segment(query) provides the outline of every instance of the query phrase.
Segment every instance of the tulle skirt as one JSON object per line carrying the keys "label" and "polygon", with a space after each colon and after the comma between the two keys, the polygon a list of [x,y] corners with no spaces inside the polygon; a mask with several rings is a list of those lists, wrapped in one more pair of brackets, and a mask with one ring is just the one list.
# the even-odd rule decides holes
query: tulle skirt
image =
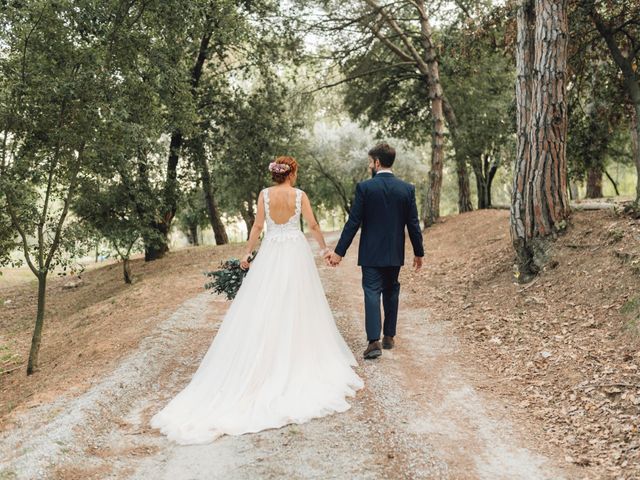
{"label": "tulle skirt", "polygon": [[363,387],[363,382],[351,367],[356,365],[355,358],[337,329],[322,287],[311,249],[305,237],[300,233],[281,239],[265,239],[222,323],[217,334],[188,385],[151,419],[151,425],[179,444],[209,443],[224,434],[237,435],[306,421],[333,413],[346,411],[350,406],[346,399]]}

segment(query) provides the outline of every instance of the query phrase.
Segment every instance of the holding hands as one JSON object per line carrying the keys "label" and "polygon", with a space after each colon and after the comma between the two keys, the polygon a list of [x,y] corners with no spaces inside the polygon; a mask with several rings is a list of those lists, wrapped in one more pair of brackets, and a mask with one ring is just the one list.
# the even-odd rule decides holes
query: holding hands
{"label": "holding hands", "polygon": [[325,261],[325,265],[333,267],[337,267],[342,259],[342,257],[338,255],[333,251],[328,248],[325,248],[321,253]]}

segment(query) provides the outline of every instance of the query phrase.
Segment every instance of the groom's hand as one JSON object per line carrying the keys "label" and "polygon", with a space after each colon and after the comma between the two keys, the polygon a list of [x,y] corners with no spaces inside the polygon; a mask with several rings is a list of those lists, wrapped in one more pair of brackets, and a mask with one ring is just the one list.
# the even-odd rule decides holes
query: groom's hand
{"label": "groom's hand", "polygon": [[423,262],[423,257],[416,257],[418,256],[414,257],[413,265],[415,269],[416,272],[420,270],[422,268]]}
{"label": "groom's hand", "polygon": [[335,251],[330,254],[330,258],[329,260],[331,265],[335,267],[336,266],[338,266],[342,259],[342,257],[335,253]]}

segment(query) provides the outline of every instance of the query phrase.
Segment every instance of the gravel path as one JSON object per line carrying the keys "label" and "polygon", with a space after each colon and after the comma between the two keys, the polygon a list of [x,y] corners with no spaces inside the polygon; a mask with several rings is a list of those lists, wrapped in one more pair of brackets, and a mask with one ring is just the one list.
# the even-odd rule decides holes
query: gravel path
{"label": "gravel path", "polygon": [[[412,479],[546,479],[579,478],[559,469],[556,463],[536,452],[526,439],[526,425],[515,425],[505,417],[505,406],[474,388],[472,368],[462,360],[460,346],[446,325],[430,322],[426,299],[414,298],[410,288],[403,287],[397,347],[375,361],[361,362],[358,371],[367,385],[352,401],[350,411],[297,425],[236,437],[224,437],[208,445],[176,446],[148,426],[148,419],[188,381],[215,333],[228,304],[206,292],[186,301],[154,330],[110,375],[98,380],[88,391],[78,396],[71,395],[29,410],[19,420],[19,427],[0,436],[0,479],[137,479],[152,480],[307,478],[371,479],[375,478]],[[365,346],[359,269],[355,266],[355,246],[338,270],[320,267],[325,288],[341,332],[359,359]]]}

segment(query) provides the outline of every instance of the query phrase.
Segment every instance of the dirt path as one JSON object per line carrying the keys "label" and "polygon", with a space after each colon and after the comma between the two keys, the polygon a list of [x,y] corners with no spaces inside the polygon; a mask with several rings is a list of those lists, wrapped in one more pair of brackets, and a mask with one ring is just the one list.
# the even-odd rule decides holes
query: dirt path
{"label": "dirt path", "polygon": [[[459,345],[446,324],[430,321],[427,300],[416,297],[409,284],[404,282],[397,348],[372,363],[360,361],[359,373],[367,385],[352,402],[351,411],[295,426],[236,437],[226,437],[206,446],[176,446],[147,426],[150,417],[187,382],[215,333],[228,304],[205,292],[187,301],[162,323],[109,375],[100,379],[83,395],[60,398],[52,404],[36,407],[21,416],[19,427],[4,433],[0,439],[0,479],[167,479],[346,478],[513,479],[543,479],[578,478],[532,448],[527,425],[515,426],[505,415],[505,406],[473,386],[479,382],[471,361],[465,361]],[[355,247],[338,270],[321,267],[321,275],[340,330],[359,360],[365,346],[359,269],[355,266]]]}

